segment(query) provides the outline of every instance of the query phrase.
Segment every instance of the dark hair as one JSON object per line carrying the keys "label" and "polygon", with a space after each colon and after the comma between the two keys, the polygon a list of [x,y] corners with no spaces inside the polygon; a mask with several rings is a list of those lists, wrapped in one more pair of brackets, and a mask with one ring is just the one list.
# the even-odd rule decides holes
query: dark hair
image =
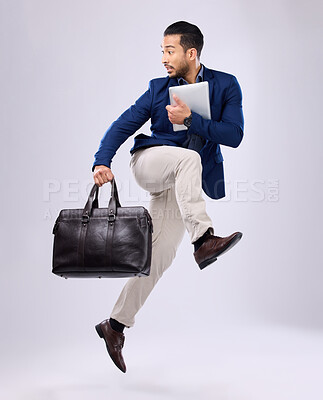
{"label": "dark hair", "polygon": [[183,48],[185,52],[190,48],[195,48],[197,51],[197,56],[199,59],[203,46],[204,42],[203,35],[199,28],[195,25],[192,24],[185,21],[178,21],[168,26],[164,32],[164,36],[171,35],[181,35],[180,44]]}

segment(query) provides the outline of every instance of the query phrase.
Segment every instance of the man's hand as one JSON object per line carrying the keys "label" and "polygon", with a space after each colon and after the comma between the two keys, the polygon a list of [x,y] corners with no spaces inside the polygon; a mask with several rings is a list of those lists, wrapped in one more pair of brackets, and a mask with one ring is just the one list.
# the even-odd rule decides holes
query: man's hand
{"label": "man's hand", "polygon": [[182,125],[184,123],[184,119],[190,116],[191,115],[191,111],[187,105],[183,102],[174,94],[173,97],[176,103],[174,106],[170,105],[166,105],[166,109],[168,112],[168,117],[169,119],[172,124],[178,124]]}
{"label": "man's hand", "polygon": [[93,177],[96,184],[100,187],[104,184],[108,182],[113,180],[114,176],[111,170],[111,169],[104,165],[97,165],[94,170],[93,173]]}

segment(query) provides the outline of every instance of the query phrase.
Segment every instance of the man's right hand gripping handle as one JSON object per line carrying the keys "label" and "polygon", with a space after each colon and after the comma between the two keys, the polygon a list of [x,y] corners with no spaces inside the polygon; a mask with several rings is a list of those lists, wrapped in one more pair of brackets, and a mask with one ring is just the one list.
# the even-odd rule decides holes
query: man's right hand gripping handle
{"label": "man's right hand gripping handle", "polygon": [[93,177],[96,184],[100,187],[104,184],[111,181],[114,177],[113,173],[112,173],[111,169],[104,165],[96,165],[93,172]]}

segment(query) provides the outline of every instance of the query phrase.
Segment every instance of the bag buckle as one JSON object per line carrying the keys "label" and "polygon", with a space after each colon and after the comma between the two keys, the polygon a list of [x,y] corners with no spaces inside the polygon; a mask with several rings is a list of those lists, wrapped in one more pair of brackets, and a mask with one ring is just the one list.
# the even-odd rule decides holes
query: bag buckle
{"label": "bag buckle", "polygon": [[82,223],[84,224],[88,223],[90,219],[89,215],[85,214],[87,215],[82,215]]}
{"label": "bag buckle", "polygon": [[108,221],[110,222],[114,222],[116,218],[115,214],[109,214],[108,217]]}

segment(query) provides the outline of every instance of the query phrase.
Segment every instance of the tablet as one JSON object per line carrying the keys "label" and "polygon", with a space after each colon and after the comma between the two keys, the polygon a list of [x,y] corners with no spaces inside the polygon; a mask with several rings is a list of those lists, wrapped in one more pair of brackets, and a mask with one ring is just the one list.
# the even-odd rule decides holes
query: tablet
{"label": "tablet", "polygon": [[[173,98],[173,94],[179,97],[183,102],[187,104],[190,109],[200,115],[205,119],[211,119],[211,115],[209,97],[209,86],[207,81],[203,82],[169,87],[170,104],[174,106],[175,102]],[[189,129],[184,125],[173,124],[173,130],[176,131]]]}

